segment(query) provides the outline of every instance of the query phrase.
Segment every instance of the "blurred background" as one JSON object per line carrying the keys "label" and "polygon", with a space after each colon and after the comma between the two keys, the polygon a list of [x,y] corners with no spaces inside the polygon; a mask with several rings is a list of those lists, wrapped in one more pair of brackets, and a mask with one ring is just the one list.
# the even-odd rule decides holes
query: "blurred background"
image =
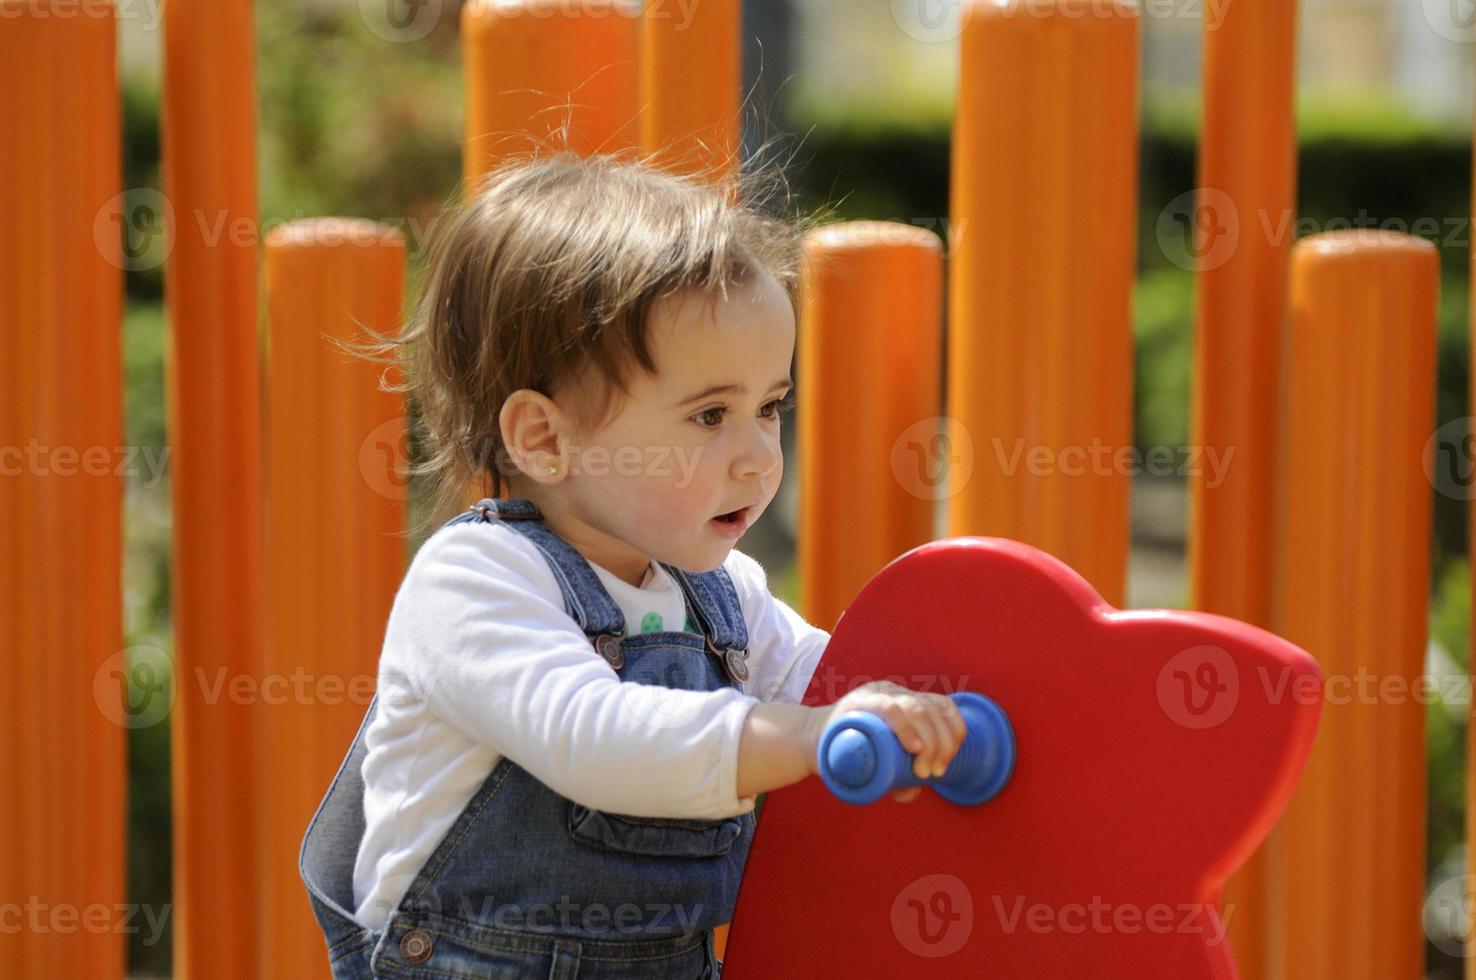
{"label": "blurred background", "polygon": [[[1363,225],[1412,232],[1436,243],[1441,260],[1438,424],[1467,416],[1472,78],[1476,33],[1457,0],[1303,0],[1299,32],[1299,218],[1288,236]],[[369,0],[262,0],[257,4],[261,215],[266,226],[316,215],[362,216],[398,227],[407,236],[413,297],[428,227],[460,181],[462,103],[456,0],[406,5],[408,30],[386,38],[383,14],[365,16]],[[926,227],[947,239],[949,132],[957,74],[957,4],[843,3],[839,0],[745,0],[746,146],[780,138],[800,208],[834,206],[837,217],[886,219]],[[1136,336],[1135,441],[1140,448],[1187,446],[1193,278],[1179,242],[1165,242],[1162,218],[1171,202],[1194,189],[1202,30],[1226,0],[1144,1],[1140,215],[1134,326]],[[170,651],[170,491],[167,466],[155,477],[131,478],[126,492],[126,643]],[[129,902],[168,907],[171,895],[168,721],[130,731]],[[165,414],[163,263],[143,259],[127,273],[126,442],[162,457],[170,443]],[[1186,499],[1181,475],[1135,477],[1128,606],[1187,606],[1184,554]],[[159,137],[160,31],[147,6],[120,4],[125,133],[124,186],[141,199],[160,191]],[[1436,494],[1428,671],[1438,675],[1466,673],[1471,589],[1464,501]],[[1464,874],[1465,702],[1429,706],[1429,880],[1431,887]],[[779,499],[739,546],[765,564],[777,595],[794,602],[795,468],[791,462]],[[171,974],[168,932],[155,943],[133,936],[129,969],[139,977]],[[1429,946],[1429,977],[1457,977],[1461,969],[1448,941]],[[144,230],[134,255],[163,247],[162,237]]]}

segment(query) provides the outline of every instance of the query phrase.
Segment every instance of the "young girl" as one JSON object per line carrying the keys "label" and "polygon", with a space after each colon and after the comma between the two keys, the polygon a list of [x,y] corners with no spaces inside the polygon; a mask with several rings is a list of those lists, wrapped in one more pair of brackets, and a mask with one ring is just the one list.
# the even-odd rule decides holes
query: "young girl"
{"label": "young girl", "polygon": [[857,707],[878,712],[916,756],[919,776],[941,775],[965,733],[952,701],[878,681],[815,709],[800,704],[829,638],[768,592],[764,568],[734,546],[775,497],[781,477],[780,415],[791,405],[801,227],[693,179],[664,174],[639,160],[558,153],[511,162],[490,174],[476,197],[437,228],[418,308],[399,345],[421,415],[441,498],[464,508],[477,481],[490,493],[429,536],[411,563],[392,607],[379,665],[377,696],[304,838],[299,865],[337,977],[717,978],[711,930],[730,919],[754,830],[756,795],[814,775],[817,738],[833,715]]}

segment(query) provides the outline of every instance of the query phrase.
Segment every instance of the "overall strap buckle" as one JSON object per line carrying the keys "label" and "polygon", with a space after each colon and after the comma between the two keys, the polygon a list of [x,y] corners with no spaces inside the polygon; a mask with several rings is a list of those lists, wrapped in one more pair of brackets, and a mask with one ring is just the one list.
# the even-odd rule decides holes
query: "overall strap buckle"
{"label": "overall strap buckle", "polygon": [[517,521],[521,520],[542,521],[542,513],[535,507],[531,506],[525,509],[515,508],[501,508],[497,505],[497,501],[491,498],[487,498],[469,507],[469,513],[481,522],[489,522],[494,519],[505,521]]}
{"label": "overall strap buckle", "polygon": [[749,679],[750,673],[747,663],[749,652],[746,648],[731,648],[724,650],[717,648],[712,642],[710,635],[704,634],[704,641],[708,650],[718,657],[729,677],[740,684]]}

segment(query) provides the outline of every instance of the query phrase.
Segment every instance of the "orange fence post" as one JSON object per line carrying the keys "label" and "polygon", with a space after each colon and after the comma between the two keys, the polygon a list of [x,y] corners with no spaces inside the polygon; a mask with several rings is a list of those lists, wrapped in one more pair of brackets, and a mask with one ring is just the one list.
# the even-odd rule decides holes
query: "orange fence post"
{"label": "orange fence post", "polygon": [[552,142],[556,148],[587,154],[633,150],[637,142],[638,45],[640,34],[640,7],[616,0],[468,0],[460,16],[466,98],[463,155],[464,192],[470,196],[477,178],[502,159]]}
{"label": "orange fence post", "polygon": [[656,163],[677,172],[709,174],[715,184],[730,181],[737,171],[741,137],[740,94],[742,83],[742,56],[740,40],[742,6],[740,0],[705,0],[684,11],[678,4],[647,3],[644,16],[640,65],[640,149],[646,153],[657,153]]}
{"label": "orange fence post", "polygon": [[[1188,476],[1189,506],[1188,564],[1192,607],[1269,628],[1272,597],[1276,408],[1291,234],[1274,235],[1266,229],[1290,229],[1296,206],[1296,141],[1294,111],[1296,4],[1285,0],[1237,0],[1204,27],[1204,112],[1198,155],[1198,188],[1188,223],[1194,246],[1189,263],[1197,273],[1191,445],[1213,450],[1229,463],[1221,473],[1194,466]],[[1264,849],[1257,851],[1227,884],[1221,903],[1243,980],[1265,980],[1267,973],[1267,867]]]}
{"label": "orange fence post", "polygon": [[365,220],[325,218],[297,221],[273,229],[265,245],[265,275],[269,322],[268,376],[270,381],[267,483],[267,641],[262,683],[261,771],[272,777],[263,781],[263,897],[257,941],[272,954],[269,972],[276,979],[326,977],[326,950],[298,872],[299,844],[373,697],[383,630],[405,566],[408,483],[395,465],[407,457],[407,421],[401,397],[378,388],[384,365],[349,355],[327,339],[363,339],[359,324],[393,335],[402,318],[405,245],[400,231]]}
{"label": "orange fence post", "polygon": [[43,6],[0,0],[0,83],[10,95],[0,109],[0,158],[0,350],[8,376],[0,400],[0,625],[7,676],[0,707],[5,741],[0,782],[7,790],[0,808],[0,897],[12,906],[0,942],[0,976],[122,978],[125,966],[124,902],[126,734],[121,579],[123,472],[121,328],[124,267],[117,213],[122,181],[115,17],[111,5],[61,18]]}
{"label": "orange fence post", "polygon": [[953,444],[947,498],[948,534],[1008,536],[1048,551],[1076,569],[1113,605],[1122,605],[1128,551],[1132,437],[1133,338],[1130,317],[1136,235],[1138,51],[1140,16],[1137,5],[1126,0],[971,0],[964,7],[952,164],[948,356],[948,414],[965,444]]}
{"label": "orange fence post", "polygon": [[864,585],[891,559],[933,538],[935,501],[942,495],[945,430],[941,416],[942,292],[942,245],[934,232],[897,222],[852,221],[812,229],[805,237],[804,300],[799,332],[796,382],[800,494],[797,556],[803,614],[829,630]]}
{"label": "orange fence post", "polygon": [[1422,976],[1426,788],[1424,663],[1426,646],[1432,494],[1424,458],[1433,427],[1438,258],[1432,243],[1404,234],[1359,230],[1304,238],[1293,248],[1282,423],[1285,427],[1274,620],[1277,632],[1316,656],[1325,675],[1324,710],[1309,762],[1270,846],[1272,976],[1301,980],[1382,980]]}
{"label": "orange fence post", "polygon": [[174,898],[184,913],[174,917],[174,966],[177,977],[255,978],[259,971],[260,937],[241,925],[258,919],[256,869],[261,857],[253,844],[260,813],[252,761],[255,707],[232,697],[215,681],[258,674],[262,631],[261,405],[256,262],[258,239],[254,25],[249,0],[173,0],[165,6],[161,136],[165,203],[173,212],[172,244],[164,281],[169,320],[168,423],[172,448],[173,545],[172,572],[176,697],[171,724]]}

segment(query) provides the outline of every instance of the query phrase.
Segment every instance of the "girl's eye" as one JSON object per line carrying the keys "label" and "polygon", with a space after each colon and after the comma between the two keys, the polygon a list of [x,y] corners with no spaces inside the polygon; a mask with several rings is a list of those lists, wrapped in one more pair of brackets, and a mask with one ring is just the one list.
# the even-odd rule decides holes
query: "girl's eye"
{"label": "girl's eye", "polygon": [[[765,404],[761,410],[761,417],[768,419],[776,419],[793,410],[795,403],[793,389],[784,398],[771,401]],[[706,410],[692,417],[698,424],[705,428],[714,428],[721,423],[722,416],[727,410],[725,406],[718,406]]]}
{"label": "girl's eye", "polygon": [[770,402],[764,407],[767,409],[772,406],[774,410],[772,415],[766,415],[767,418],[779,418],[793,410],[795,405],[795,399],[794,392],[792,389],[782,398]]}

